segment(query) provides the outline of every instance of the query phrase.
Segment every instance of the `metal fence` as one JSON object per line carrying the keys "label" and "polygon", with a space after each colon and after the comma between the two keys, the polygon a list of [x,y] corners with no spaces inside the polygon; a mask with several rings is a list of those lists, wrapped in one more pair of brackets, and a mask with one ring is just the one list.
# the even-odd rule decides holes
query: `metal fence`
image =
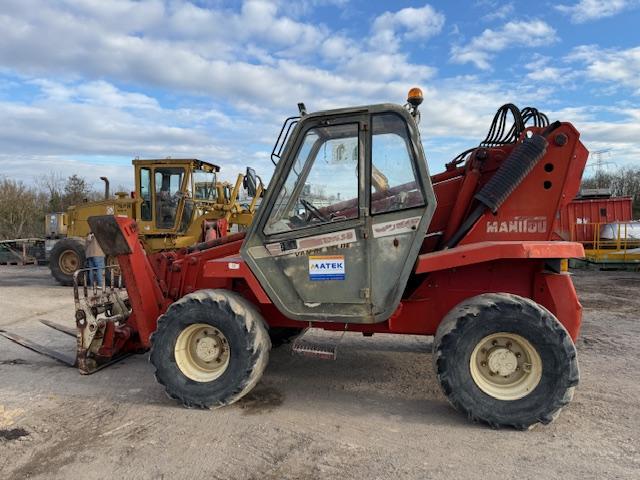
{"label": "metal fence", "polygon": [[602,263],[610,263],[614,262],[625,263],[633,263],[640,262],[640,222],[636,221],[626,222],[598,223],[577,223],[572,226],[570,240],[580,242],[584,245],[586,260]]}

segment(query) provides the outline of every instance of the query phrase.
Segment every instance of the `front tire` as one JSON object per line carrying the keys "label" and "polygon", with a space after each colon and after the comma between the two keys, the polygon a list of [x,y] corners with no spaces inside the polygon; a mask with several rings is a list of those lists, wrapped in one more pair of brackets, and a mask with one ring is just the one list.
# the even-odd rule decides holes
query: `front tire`
{"label": "front tire", "polygon": [[156,367],[156,380],[164,386],[168,395],[188,407],[213,408],[231,404],[249,392],[259,381],[267,364],[271,345],[264,321],[253,305],[238,294],[224,290],[202,290],[190,294],[173,303],[158,320],[157,330],[152,336],[150,362]]}
{"label": "front tire", "polygon": [[452,405],[473,420],[489,424],[492,428],[509,427],[525,430],[539,423],[547,424],[554,420],[565,405],[572,399],[574,388],[579,380],[579,374],[576,349],[566,329],[549,311],[531,300],[513,294],[482,294],[466,300],[450,311],[439,326],[434,343],[434,366],[443,391]]}
{"label": "front tire", "polygon": [[73,286],[73,274],[77,269],[81,269],[85,267],[85,247],[84,243],[81,239],[73,237],[68,237],[57,241],[54,245],[51,251],[49,263],[52,276],[63,286]]}

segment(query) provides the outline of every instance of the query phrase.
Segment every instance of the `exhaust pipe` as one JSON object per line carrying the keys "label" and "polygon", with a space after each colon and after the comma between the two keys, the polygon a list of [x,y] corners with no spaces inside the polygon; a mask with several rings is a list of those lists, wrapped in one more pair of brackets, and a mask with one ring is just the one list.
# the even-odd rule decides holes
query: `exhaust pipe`
{"label": "exhaust pipe", "polygon": [[110,196],[110,192],[109,181],[107,177],[104,176],[99,178],[105,182],[105,191],[104,196],[105,200],[108,200]]}

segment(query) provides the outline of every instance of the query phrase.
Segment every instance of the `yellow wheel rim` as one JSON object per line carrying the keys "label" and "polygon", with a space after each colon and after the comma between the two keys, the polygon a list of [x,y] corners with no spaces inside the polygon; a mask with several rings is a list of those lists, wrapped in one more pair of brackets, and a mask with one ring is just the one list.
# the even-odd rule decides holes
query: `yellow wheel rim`
{"label": "yellow wheel rim", "polygon": [[182,331],[177,339],[174,351],[176,362],[182,373],[192,380],[200,382],[210,382],[220,377],[226,370],[229,364],[230,356],[228,341],[219,329],[207,324],[200,323],[189,326]]}
{"label": "yellow wheel rim", "polygon": [[477,387],[485,393],[499,400],[511,401],[523,398],[535,389],[542,376],[542,362],[539,354],[529,341],[517,334],[501,332],[483,338],[475,347],[470,357],[470,373]]}
{"label": "yellow wheel rim", "polygon": [[70,249],[62,252],[58,260],[60,270],[64,273],[68,275],[72,275],[79,267],[79,259],[77,254],[74,250]]}

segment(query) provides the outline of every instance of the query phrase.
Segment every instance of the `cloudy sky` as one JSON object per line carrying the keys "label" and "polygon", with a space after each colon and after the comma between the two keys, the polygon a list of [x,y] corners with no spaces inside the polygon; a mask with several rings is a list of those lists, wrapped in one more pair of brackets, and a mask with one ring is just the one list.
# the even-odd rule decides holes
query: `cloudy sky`
{"label": "cloudy sky", "polygon": [[229,179],[250,163],[267,179],[273,170],[268,157],[284,117],[297,113],[296,103],[303,100],[310,111],[334,107],[383,102],[403,103],[409,87],[421,86],[425,93],[421,128],[431,170],[436,171],[459,152],[483,139],[494,111],[505,102],[539,107],[553,119],[571,121],[581,130],[585,144],[592,151],[610,149],[603,158],[620,166],[640,163],[640,2],[636,0],[569,0],[530,2],[483,0],[464,2],[441,1],[301,0],[193,1],[179,0],[0,0],[0,175],[32,183],[42,173],[81,174],[99,188],[98,176],[109,175],[113,184],[132,185],[131,158],[195,157],[221,164]]}

